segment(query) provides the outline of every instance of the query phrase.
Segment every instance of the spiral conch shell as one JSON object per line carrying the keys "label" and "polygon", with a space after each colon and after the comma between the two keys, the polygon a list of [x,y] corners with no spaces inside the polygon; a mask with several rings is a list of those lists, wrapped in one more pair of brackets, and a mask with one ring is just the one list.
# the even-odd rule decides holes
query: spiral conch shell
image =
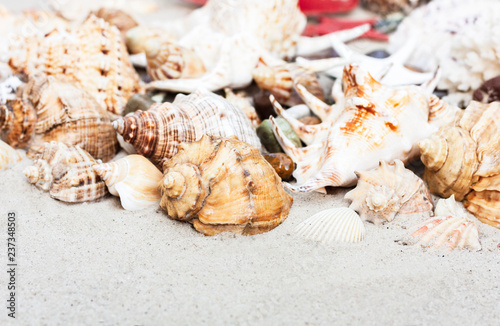
{"label": "spiral conch shell", "polygon": [[141,155],[130,155],[114,162],[94,165],[93,168],[100,177],[105,181],[109,191],[113,196],[119,196],[123,207],[128,210],[138,210],[156,205],[160,202],[160,194],[158,188],[158,182],[162,179],[163,175],[151,162]]}
{"label": "spiral conch shell", "polygon": [[423,181],[412,172],[404,167],[404,164],[399,160],[395,160],[393,165],[381,161],[378,169],[369,171],[357,172],[359,178],[357,186],[346,194],[344,198],[352,201],[350,208],[358,212],[362,219],[378,224],[386,222],[390,222],[395,218],[396,214],[410,214],[426,212],[431,212],[433,207],[432,200],[430,193]]}
{"label": "spiral conch shell", "polygon": [[500,228],[500,205],[498,204],[500,197],[500,144],[498,140],[500,136],[500,102],[494,102],[486,105],[478,102],[471,102],[464,112],[463,116],[457,124],[453,126],[443,127],[437,135],[420,143],[422,162],[427,166],[423,177],[432,192],[443,197],[447,197],[453,194],[457,200],[462,201],[465,197],[464,206],[479,219],[483,222]]}
{"label": "spiral conch shell", "polygon": [[234,138],[214,138],[204,135],[199,141],[180,144],[178,153],[164,164],[164,176],[159,185],[162,198],[160,205],[172,219],[192,222],[196,230],[207,235],[213,235],[222,232],[230,232],[249,235],[269,231],[285,220],[293,201],[292,197],[286,193],[276,172],[262,157],[257,149]]}
{"label": "spiral conch shell", "polygon": [[26,148],[33,138],[36,119],[36,113],[30,101],[21,99],[14,99],[12,100],[7,100],[5,104],[0,106],[0,130],[2,139],[15,148]]}
{"label": "spiral conch shell", "polygon": [[45,191],[49,191],[50,197],[63,201],[72,203],[96,200],[101,198],[107,194],[106,186],[104,182],[94,171],[92,166],[101,162],[96,160],[87,152],[82,149],[78,146],[68,146],[63,143],[53,141],[49,143],[44,143],[42,154],[38,154],[32,166],[25,169],[24,173],[30,183]]}
{"label": "spiral conch shell", "polygon": [[18,152],[13,148],[6,143],[0,140],[0,170],[3,170],[8,168],[18,162],[22,160],[22,157],[19,152]]}
{"label": "spiral conch shell", "polygon": [[157,166],[161,166],[163,160],[170,158],[177,152],[177,145],[183,142],[192,142],[200,139],[204,134],[219,137],[225,137],[236,136],[240,140],[261,149],[260,142],[249,120],[243,112],[223,98],[205,90],[200,90],[187,96],[178,94],[173,103],[154,104],[147,112],[139,110],[135,113],[114,121],[113,125],[118,133],[123,136],[125,141],[133,144],[138,153],[148,158]]}

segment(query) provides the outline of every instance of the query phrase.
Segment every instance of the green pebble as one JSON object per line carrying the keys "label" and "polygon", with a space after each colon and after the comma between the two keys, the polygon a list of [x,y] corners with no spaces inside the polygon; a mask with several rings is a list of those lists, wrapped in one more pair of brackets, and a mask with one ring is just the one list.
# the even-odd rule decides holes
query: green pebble
{"label": "green pebble", "polygon": [[[256,130],[258,136],[261,142],[267,150],[271,153],[282,153],[284,152],[274,134],[270,120],[266,119],[259,126]],[[275,119],[277,124],[287,137],[294,145],[298,147],[303,147],[300,139],[286,120],[280,117]]]}

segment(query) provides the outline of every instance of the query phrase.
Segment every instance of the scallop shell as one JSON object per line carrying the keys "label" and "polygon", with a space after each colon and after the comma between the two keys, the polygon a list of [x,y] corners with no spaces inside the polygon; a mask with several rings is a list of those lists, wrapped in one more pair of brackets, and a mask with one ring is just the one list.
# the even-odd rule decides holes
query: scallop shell
{"label": "scallop shell", "polygon": [[433,207],[431,195],[422,180],[416,176],[413,172],[405,168],[403,163],[399,160],[395,160],[393,164],[388,164],[384,161],[380,161],[379,168],[374,170],[358,172],[356,173],[359,179],[356,187],[345,195],[345,198],[352,201],[350,208],[358,212],[362,219],[378,224],[386,222],[390,222],[395,218],[396,214],[410,214],[427,212],[431,212]]}
{"label": "scallop shell", "polygon": [[[439,105],[431,105],[432,97],[429,92],[434,88],[429,86],[387,87],[374,80],[368,72],[359,66],[352,64],[345,66],[343,79],[344,91],[342,95],[340,84],[334,85],[333,93],[337,104],[329,106],[308,92],[304,87],[298,86],[297,90],[309,107],[323,122],[316,125],[306,125],[288,115],[274,99],[273,104],[278,114],[289,122],[295,132],[308,147],[298,148],[289,141],[277,125],[273,126],[276,137],[285,152],[297,165],[294,175],[298,185],[287,185],[291,190],[304,192],[315,191],[325,191],[324,186],[352,186],[358,181],[354,172],[375,168],[381,159],[390,162],[396,159],[410,161],[418,156],[418,142],[430,136],[446,120],[443,113],[455,115],[455,110],[441,110]],[[437,110],[441,113],[430,120],[432,110]]]}
{"label": "scallop shell", "polygon": [[110,193],[115,196],[119,196],[123,207],[127,210],[138,210],[157,205],[160,200],[160,194],[158,188],[158,184],[164,175],[148,160],[140,155],[130,155],[114,162],[95,165],[92,167],[100,177],[105,181]]}
{"label": "scallop shell", "polygon": [[246,142],[260,149],[260,142],[250,122],[243,112],[221,97],[205,90],[200,90],[188,96],[178,94],[173,103],[154,104],[148,111],[138,111],[134,114],[116,120],[113,124],[118,134],[122,135],[125,141],[133,144],[138,153],[148,158],[157,166],[161,166],[163,160],[170,158],[177,152],[177,145],[183,142],[192,142],[200,139],[204,134],[219,137],[237,136],[239,140]]}
{"label": "scallop shell", "polygon": [[70,145],[74,144],[89,152],[93,157],[107,161],[114,157],[118,146],[116,136],[109,114],[84,90],[79,88],[76,84],[63,80],[59,80],[54,76],[47,76],[38,75],[32,77],[23,92],[23,98],[32,102],[35,107],[37,116],[35,127],[35,143],[34,148],[45,142],[54,141],[60,141]]}
{"label": "scallop shell", "polygon": [[7,100],[6,105],[0,105],[0,134],[2,139],[15,148],[26,148],[33,138],[36,119],[36,113],[30,101],[19,99],[15,99],[13,100]]}
{"label": "scallop shell", "polygon": [[126,47],[117,28],[92,15],[83,24],[71,31],[54,30],[43,37],[29,37],[25,39],[13,49],[9,64],[15,72],[21,71],[29,75],[40,73],[52,75],[74,81],[92,95],[102,107],[115,114],[121,114],[129,97],[141,90],[139,83],[139,77],[130,62]]}
{"label": "scallop shell", "polygon": [[6,143],[0,140],[0,170],[4,170],[7,169],[16,163],[22,160],[22,157],[19,152],[18,152],[13,148]]}
{"label": "scallop shell", "polygon": [[362,241],[365,236],[365,228],[358,214],[352,209],[342,207],[324,210],[314,215],[298,225],[295,231],[301,237],[321,242],[325,244],[330,244],[337,241],[355,243]]}
{"label": "scallop shell", "polygon": [[477,227],[473,221],[464,217],[452,216],[437,216],[429,219],[425,221],[423,226],[412,234],[413,237],[421,236],[419,242],[424,246],[432,244],[431,248],[435,249],[446,245],[446,250],[451,251],[458,247],[459,249],[463,249],[467,248],[471,251],[477,251],[481,249],[481,245],[479,241],[479,236]]}
{"label": "scallop shell", "polygon": [[284,221],[288,214],[293,201],[292,197],[286,193],[276,172],[262,157],[257,149],[234,138],[214,138],[205,135],[198,141],[178,145],[178,153],[164,164],[164,176],[159,185],[162,198],[160,205],[172,219],[192,222],[196,230],[207,235],[213,235],[225,231],[248,235],[266,232],[274,228]]}
{"label": "scallop shell", "polygon": [[106,195],[107,191],[105,183],[94,171],[92,166],[101,162],[95,160],[90,154],[82,149],[78,146],[68,146],[59,142],[44,143],[43,151],[37,157],[32,166],[27,167],[24,172],[30,183],[34,184],[42,190],[49,191],[50,197],[63,201],[72,203],[90,201],[99,199]]}

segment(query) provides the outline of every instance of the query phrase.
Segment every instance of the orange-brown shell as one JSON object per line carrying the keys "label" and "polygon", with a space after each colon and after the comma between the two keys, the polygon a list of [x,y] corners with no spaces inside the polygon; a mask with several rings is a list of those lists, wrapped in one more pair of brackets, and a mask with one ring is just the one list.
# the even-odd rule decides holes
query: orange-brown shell
{"label": "orange-brown shell", "polygon": [[130,15],[122,10],[118,9],[108,8],[104,7],[93,13],[97,18],[101,18],[110,24],[117,27],[120,32],[121,32],[123,40],[125,40],[125,35],[127,31],[139,25]]}
{"label": "orange-brown shell", "polygon": [[26,148],[31,141],[33,137],[36,118],[35,110],[30,101],[21,99],[16,99],[12,100],[7,100],[5,105],[0,105],[0,123],[1,139],[8,143],[10,145],[15,148]]}
{"label": "orange-brown shell", "polygon": [[266,232],[279,225],[287,216],[293,200],[284,190],[279,177],[273,169],[262,157],[257,149],[234,138],[215,138],[203,136],[198,142],[179,144],[179,152],[170,160],[165,162],[164,169],[164,177],[159,185],[162,197],[160,206],[174,219],[192,222],[196,230],[207,235],[213,235],[222,232],[231,232],[248,235]]}

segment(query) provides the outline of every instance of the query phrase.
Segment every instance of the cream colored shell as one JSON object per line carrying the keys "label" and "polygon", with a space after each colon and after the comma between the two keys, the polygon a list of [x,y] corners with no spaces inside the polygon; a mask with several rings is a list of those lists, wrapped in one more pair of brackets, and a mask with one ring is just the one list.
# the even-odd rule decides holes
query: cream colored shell
{"label": "cream colored shell", "polygon": [[22,160],[22,158],[21,154],[9,145],[6,143],[0,140],[0,170],[4,170],[7,169],[16,163]]}

